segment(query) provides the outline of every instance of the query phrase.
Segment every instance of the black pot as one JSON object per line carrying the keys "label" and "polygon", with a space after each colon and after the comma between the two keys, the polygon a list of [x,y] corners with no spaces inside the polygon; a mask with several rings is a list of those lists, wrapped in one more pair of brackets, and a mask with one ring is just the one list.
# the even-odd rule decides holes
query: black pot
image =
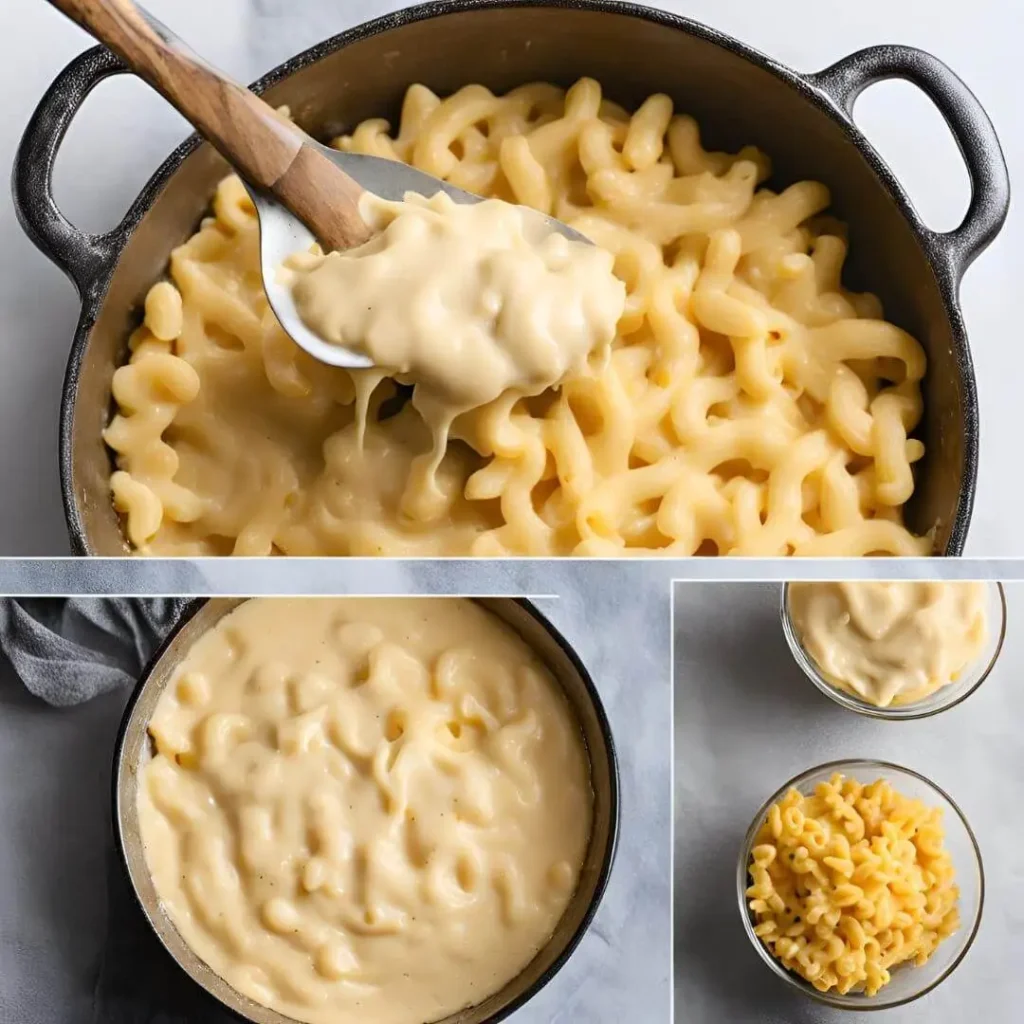
{"label": "black pot", "polygon": [[[477,1006],[455,1013],[436,1024],[498,1024],[536,995],[563,967],[589,928],[609,882],[615,857],[620,821],[620,777],[612,729],[593,680],[572,646],[531,601],[518,598],[474,598],[476,602],[518,634],[550,672],[562,690],[579,725],[587,750],[594,801],[592,830],[577,889],[551,937],[519,975]],[[195,642],[246,599],[230,598],[202,598],[190,602],[143,672],[125,709],[115,747],[113,770],[113,828],[121,865],[137,906],[171,958],[204,992],[239,1020],[259,1024],[296,1024],[290,1019],[241,995],[210,969],[186,944],[160,903],[146,864],[137,810],[139,773],[153,753],[147,727],[158,702],[174,671]]]}
{"label": "black pot", "polygon": [[[978,453],[978,409],[972,363],[958,299],[959,282],[968,265],[991,242],[1005,220],[1011,189],[995,130],[976,98],[948,67],[926,52],[903,46],[878,46],[859,51],[817,74],[801,75],[737,41],[692,21],[653,9],[602,0],[442,0],[389,15],[332,38],[278,67],[252,86],[276,105],[287,104],[304,129],[325,138],[371,115],[396,119],[404,89],[417,80],[444,94],[473,81],[499,91],[539,78],[567,85],[582,75],[594,76],[620,103],[635,104],[655,90],[672,94],[678,108],[696,116],[710,145],[735,148],[752,142],[770,154],[778,183],[813,177],[831,187],[835,212],[850,224],[849,284],[881,295],[888,317],[920,339],[929,357],[922,436],[928,453],[917,469],[917,490],[906,510],[908,525],[920,534],[933,529],[936,553],[962,554],[973,503]],[[99,435],[110,415],[110,383],[148,287],[164,273],[170,250],[193,233],[226,166],[213,149],[193,136],[175,151],[147,184],[118,227],[103,235],[89,235],[73,227],[56,208],[51,191],[52,165],[67,128],[88,93],[101,80],[127,70],[107,50],[96,47],[71,62],[46,93],[25,131],[14,169],[14,203],[25,231],[77,286],[83,303],[64,382],[59,455],[65,510],[73,550],[80,554],[124,555],[127,545],[109,497],[110,456]],[[854,99],[870,84],[893,76],[911,81],[930,97],[949,124],[969,169],[973,196],[962,226],[945,234],[924,226],[897,180],[852,121]]]}

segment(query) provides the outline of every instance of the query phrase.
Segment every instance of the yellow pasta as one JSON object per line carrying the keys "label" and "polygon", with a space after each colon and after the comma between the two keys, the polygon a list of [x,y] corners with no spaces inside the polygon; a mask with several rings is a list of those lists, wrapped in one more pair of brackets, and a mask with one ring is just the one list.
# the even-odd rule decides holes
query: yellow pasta
{"label": "yellow pasta", "polygon": [[958,890],[953,863],[944,843],[942,811],[901,795],[882,779],[866,785],[837,773],[806,796],[793,788],[769,809],[752,850],[746,894],[754,922],[754,932],[777,959],[822,992],[877,994],[900,964],[924,965],[940,942],[959,928]]}
{"label": "yellow pasta", "polygon": [[912,336],[884,320],[876,297],[846,291],[839,280],[847,246],[840,226],[820,216],[831,201],[823,184],[804,181],[776,193],[765,187],[768,158],[750,147],[732,155],[703,149],[696,123],[663,95],[652,96],[632,115],[603,97],[599,83],[585,78],[568,90],[532,83],[499,97],[477,84],[442,99],[420,84],[409,89],[396,135],[384,120],[367,121],[335,143],[340,149],[402,160],[479,194],[530,205],[562,219],[614,254],[628,298],[607,365],[594,375],[571,376],[559,389],[528,399],[507,395],[457,419],[429,502],[411,502],[432,439],[416,411],[378,374],[322,366],[297,348],[274,321],[259,280],[257,220],[238,178],[225,179],[199,232],[172,254],[169,281],[154,286],[127,365],[114,374],[117,414],[103,436],[117,456],[111,491],[133,549],[148,554],[628,555],[633,554],[845,555],[929,553],[932,541],[907,532],[900,511],[914,489],[912,466],[925,449],[911,434],[921,418],[925,355]]}

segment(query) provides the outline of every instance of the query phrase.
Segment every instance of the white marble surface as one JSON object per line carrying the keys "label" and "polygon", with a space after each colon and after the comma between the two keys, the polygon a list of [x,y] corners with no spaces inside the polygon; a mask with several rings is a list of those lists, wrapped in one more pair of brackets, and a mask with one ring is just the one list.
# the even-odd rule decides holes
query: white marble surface
{"label": "white marble surface", "polygon": [[[968,7],[950,0],[859,0],[789,0],[784,4],[760,4],[745,0],[662,0],[660,5],[724,29],[799,69],[814,70],[861,46],[891,40],[923,46],[947,61],[974,89],[996,122],[1016,181],[1024,164],[1024,121],[1019,116],[1019,44],[1024,26],[1024,5],[1006,0],[977,0]],[[0,378],[0,553],[56,555],[67,551],[56,467],[57,415],[64,362],[78,311],[73,289],[21,234],[8,201],[0,204],[0,364],[5,368]],[[1024,535],[1017,528],[1017,510],[1024,499],[1024,478],[1016,470],[1020,379],[1024,378],[1024,348],[1019,343],[1019,285],[1024,247],[1024,214],[1018,204],[1000,238],[967,275],[963,295],[965,315],[972,336],[982,412],[982,448],[978,497],[967,553],[977,555],[1024,555]],[[57,196],[74,223],[97,230],[114,224],[147,177],[185,132],[184,123],[140,83],[121,79],[101,86],[74,124],[57,168]],[[319,38],[403,5],[394,0],[150,0],[150,8],[224,68],[247,81]],[[930,224],[940,229],[953,226],[966,205],[966,176],[951,139],[925,99],[904,83],[890,83],[869,89],[858,106],[858,120],[894,166]],[[32,108],[56,72],[90,40],[42,0],[4,0],[5,60],[0,67],[0,163],[7,165]]]}
{"label": "white marble surface", "polygon": [[[438,562],[400,565],[378,561],[365,566],[346,561],[327,575],[308,562],[304,577],[294,567],[287,581],[265,575],[263,583],[293,592],[529,594],[577,649],[601,693],[617,741],[621,776],[621,828],[617,859],[609,887],[593,925],[566,966],[538,996],[511,1018],[516,1024],[655,1022],[668,1020],[670,1000],[670,720],[668,583],[656,575],[646,580],[615,563],[584,565],[582,575],[543,563],[520,563],[513,573],[479,564],[469,575]],[[98,966],[105,925],[105,853],[109,843],[109,771],[116,726],[125,694],[116,694],[72,710],[50,709],[27,697],[5,663],[0,663],[0,866],[0,1020],[6,1024],[77,1024],[92,1021],[90,994]],[[0,565],[0,593],[74,589],[57,569],[38,563]],[[178,563],[178,578],[156,589],[186,591],[231,590]]]}
{"label": "white marble surface", "polygon": [[1020,963],[1024,953],[1024,909],[1019,898],[1024,861],[1020,838],[1019,790],[1024,764],[1019,724],[1024,713],[1020,676],[1024,668],[1024,583],[1007,586],[1008,630],[1002,653],[989,678],[961,705],[930,719],[904,723],[872,720],[841,708],[818,691],[797,666],[786,645],[779,618],[780,584],[690,584],[675,586],[675,968],[677,1024],[843,1024],[878,1020],[879,1014],[830,1010],[792,992],[764,966],[742,928],[735,893],[736,860],[746,831],[759,806],[777,788],[806,768],[840,758],[879,758],[914,769],[937,783],[959,804],[976,835],[983,857],[987,891],[980,930],[966,958],[937,989],[913,1004],[881,1014],[887,1024],[958,1024],[970,1020],[1002,1023],[1020,1019]]}

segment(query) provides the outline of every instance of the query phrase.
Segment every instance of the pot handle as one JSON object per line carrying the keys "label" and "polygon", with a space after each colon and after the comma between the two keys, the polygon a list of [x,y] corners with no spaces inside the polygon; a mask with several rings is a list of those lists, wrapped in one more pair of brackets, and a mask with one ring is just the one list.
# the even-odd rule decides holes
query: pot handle
{"label": "pot handle", "polygon": [[855,100],[866,87],[883,80],[901,78],[915,85],[931,99],[947,123],[967,166],[971,189],[970,206],[961,224],[950,232],[935,232],[921,225],[921,229],[956,286],[972,262],[994,239],[1006,219],[1010,198],[1010,181],[1003,153],[993,125],[981,104],[960,78],[939,59],[922,50],[902,45],[882,45],[867,48],[854,53],[818,73],[807,76],[808,83],[823,92],[852,120]]}
{"label": "pot handle", "polygon": [[106,47],[97,46],[75,57],[52,83],[34,111],[17,149],[12,176],[13,202],[19,222],[33,243],[72,280],[82,298],[105,276],[116,257],[123,232],[119,226],[104,234],[87,233],[73,226],[57,207],[52,190],[53,167],[60,147],[71,123],[89,93],[104,79],[128,70]]}

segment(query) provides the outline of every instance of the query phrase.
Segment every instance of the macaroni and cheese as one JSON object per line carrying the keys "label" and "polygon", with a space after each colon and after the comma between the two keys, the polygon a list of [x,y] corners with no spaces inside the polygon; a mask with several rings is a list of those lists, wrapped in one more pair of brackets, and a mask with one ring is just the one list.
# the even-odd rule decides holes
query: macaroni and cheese
{"label": "macaroni and cheese", "polygon": [[[345,252],[295,254],[285,268],[300,317],[321,339],[371,356],[374,369],[352,372],[353,381],[371,392],[386,375],[414,386],[410,402],[432,433],[432,448],[419,462],[402,506],[411,518],[430,521],[429,505],[436,492],[435,473],[447,450],[449,432],[456,417],[508,395],[526,399],[560,385],[566,375],[591,376],[591,357],[604,366],[625,302],[625,286],[614,276],[611,253],[557,232],[532,209],[495,200],[460,205],[440,191],[429,199],[410,193],[403,202],[387,202],[364,192],[360,205],[364,218],[378,232],[366,244]],[[366,403],[357,402],[357,430],[364,431]]]}
{"label": "macaroni and cheese", "polygon": [[402,160],[479,195],[527,205],[568,223],[612,256],[627,297],[604,368],[566,376],[560,388],[525,397],[514,389],[455,418],[427,502],[413,502],[434,439],[420,412],[390,378],[371,387],[343,369],[322,366],[297,348],[274,320],[260,283],[256,212],[237,177],[224,180],[198,233],[171,255],[170,281],[157,284],[112,387],[118,412],[104,434],[118,461],[110,486],[132,547],[144,554],[320,554],[591,555],[668,554],[815,555],[926,554],[932,542],[909,534],[900,517],[924,446],[910,435],[922,416],[923,349],[908,333],[885,321],[877,298],[845,290],[840,279],[847,246],[842,226],[823,215],[830,202],[826,186],[805,180],[777,192],[765,187],[768,158],[750,147],[733,154],[705,150],[693,118],[675,112],[669,96],[653,95],[632,114],[604,97],[597,82],[584,78],[568,90],[532,83],[499,97],[473,84],[444,99],[419,84],[408,89],[396,134],[382,120],[369,120],[335,142],[341,149]]}
{"label": "macaroni and cheese", "polygon": [[756,934],[774,956],[821,992],[877,994],[890,980],[892,971],[904,964],[924,965],[941,941],[955,932],[959,925],[954,866],[944,843],[942,811],[899,794],[882,778],[868,785],[836,773],[828,782],[820,782],[808,796],[793,788],[769,809],[752,848],[747,896]]}
{"label": "macaroni and cheese", "polygon": [[790,583],[788,590],[789,617],[801,646],[828,682],[870,704],[882,707],[914,703],[959,680],[980,655],[987,637],[986,586],[980,582],[920,581],[841,581],[817,583]]}
{"label": "macaroni and cheese", "polygon": [[294,1019],[319,1024],[424,1024],[483,1001],[521,972],[550,937],[574,893],[590,837],[592,812],[589,764],[580,729],[558,684],[515,633],[472,601],[444,598],[250,599],[197,640],[169,681],[149,725],[156,753],[140,770],[138,812],[145,857],[160,903],[189,947],[236,990]]}

